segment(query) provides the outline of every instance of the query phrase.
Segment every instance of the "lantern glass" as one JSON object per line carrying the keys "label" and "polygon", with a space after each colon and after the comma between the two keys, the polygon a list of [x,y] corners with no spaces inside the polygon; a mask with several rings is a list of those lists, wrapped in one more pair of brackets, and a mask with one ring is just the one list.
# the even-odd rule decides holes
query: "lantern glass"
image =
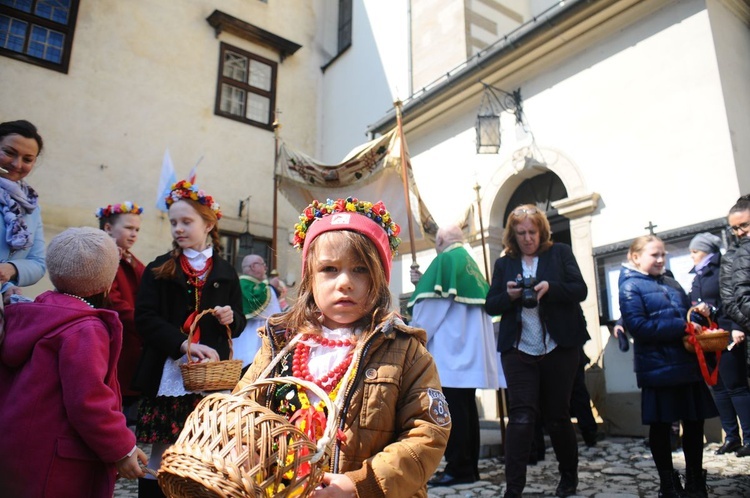
{"label": "lantern glass", "polygon": [[497,154],[501,145],[500,116],[495,114],[481,115],[477,117],[476,128],[476,141],[477,153],[484,154]]}
{"label": "lantern glass", "polygon": [[240,252],[243,254],[249,253],[252,249],[254,244],[254,238],[252,234],[247,231],[239,236],[239,244]]}

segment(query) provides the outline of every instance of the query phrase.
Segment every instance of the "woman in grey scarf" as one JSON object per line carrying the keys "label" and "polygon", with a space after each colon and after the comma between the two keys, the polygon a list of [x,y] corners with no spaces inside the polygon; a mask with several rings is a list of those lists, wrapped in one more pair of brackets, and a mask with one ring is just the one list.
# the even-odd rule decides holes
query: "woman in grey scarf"
{"label": "woman in grey scarf", "polygon": [[45,272],[45,246],[42,223],[37,193],[25,182],[25,178],[34,168],[37,158],[43,147],[43,140],[33,123],[23,120],[0,123],[0,290],[6,303],[12,294],[20,294],[20,287],[33,285],[41,279]]}

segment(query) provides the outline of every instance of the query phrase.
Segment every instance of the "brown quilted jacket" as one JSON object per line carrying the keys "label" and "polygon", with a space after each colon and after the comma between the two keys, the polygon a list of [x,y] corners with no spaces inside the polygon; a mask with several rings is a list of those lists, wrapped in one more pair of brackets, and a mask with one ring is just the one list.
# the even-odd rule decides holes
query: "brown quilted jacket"
{"label": "brown quilted jacket", "polygon": [[[345,473],[355,484],[358,496],[364,498],[384,497],[393,498],[427,497],[426,483],[436,469],[443,455],[450,430],[450,417],[441,389],[438,373],[432,357],[425,348],[426,334],[424,330],[406,326],[399,319],[379,327],[364,336],[355,354],[355,369],[353,379],[345,394],[346,398],[338,421],[346,436],[346,442],[335,447],[330,467],[332,472]],[[235,392],[255,381],[283,345],[282,334],[266,333],[259,354],[236,388]]]}

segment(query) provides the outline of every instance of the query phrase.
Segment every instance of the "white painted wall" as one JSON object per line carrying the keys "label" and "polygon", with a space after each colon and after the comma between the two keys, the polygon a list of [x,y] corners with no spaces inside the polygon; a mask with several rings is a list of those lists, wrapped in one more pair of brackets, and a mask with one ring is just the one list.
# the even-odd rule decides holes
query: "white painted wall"
{"label": "white painted wall", "polygon": [[328,67],[322,78],[319,130],[321,147],[317,152],[317,158],[328,163],[338,163],[350,150],[370,139],[366,134],[367,127],[391,110],[395,99],[405,99],[409,92],[408,65],[408,1],[402,0],[385,2],[377,0],[353,0],[353,37],[351,47]]}
{"label": "white painted wall", "polygon": [[730,134],[736,165],[735,171],[737,178],[740,194],[750,193],[750,141],[746,139],[750,134],[750,92],[747,91],[750,80],[750,26],[728,10],[723,2],[707,2],[710,23],[714,36],[717,58]]}
{"label": "white painted wall", "polygon": [[[695,202],[705,196],[731,199],[739,193],[721,83],[708,16],[698,0],[672,6],[543,71],[520,84],[524,98],[524,109],[539,147],[560,152],[578,169],[582,184],[567,186],[601,194],[600,209],[593,218],[591,230],[594,247],[635,237],[651,219],[663,231],[726,215],[727,202]],[[456,217],[474,200],[473,183],[491,187],[491,178],[511,167],[514,133],[509,115],[503,121],[503,147],[499,155],[475,155],[473,125],[479,102],[479,94],[474,102],[465,102],[407,135],[415,174],[425,201],[440,225]],[[489,220],[495,226],[502,226],[502,219]]]}

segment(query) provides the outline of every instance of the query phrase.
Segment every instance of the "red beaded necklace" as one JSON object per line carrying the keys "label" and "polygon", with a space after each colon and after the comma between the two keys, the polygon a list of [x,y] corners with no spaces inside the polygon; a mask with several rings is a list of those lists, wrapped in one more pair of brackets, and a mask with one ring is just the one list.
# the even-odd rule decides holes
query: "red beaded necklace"
{"label": "red beaded necklace", "polygon": [[200,300],[202,293],[202,289],[206,282],[207,278],[200,278],[209,273],[213,265],[213,260],[211,256],[207,259],[205,267],[201,270],[196,270],[190,263],[187,257],[183,254],[181,254],[179,259],[181,268],[183,271],[187,278],[187,283],[195,288],[195,304],[194,309],[197,311],[200,305]]}
{"label": "red beaded necklace", "polygon": [[310,347],[303,342],[310,340],[324,347],[352,347],[352,340],[334,340],[328,339],[316,334],[304,334],[301,339],[296,345],[293,360],[292,368],[294,376],[314,383],[320,387],[328,393],[340,382],[350,365],[353,357],[353,349],[351,349],[343,360],[324,376],[318,379],[314,378],[309,371],[309,361]]}

